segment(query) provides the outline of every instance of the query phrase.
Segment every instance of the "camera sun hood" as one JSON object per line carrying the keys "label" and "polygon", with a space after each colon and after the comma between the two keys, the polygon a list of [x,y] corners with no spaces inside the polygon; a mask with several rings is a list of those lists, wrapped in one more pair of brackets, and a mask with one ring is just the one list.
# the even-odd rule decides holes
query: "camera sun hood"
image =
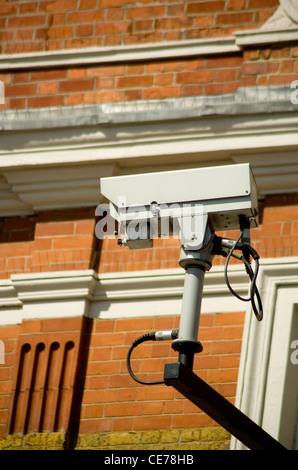
{"label": "camera sun hood", "polygon": [[[100,179],[101,192],[110,202],[110,215],[117,220],[127,226],[130,221],[145,221],[150,224],[157,220],[177,217],[181,222],[181,217],[202,216],[202,224],[206,226],[206,219],[214,231],[239,229],[239,217],[244,216],[248,220],[251,228],[258,226],[258,213],[257,190],[255,181],[249,164],[235,164],[182,170],[109,177]],[[143,242],[151,240],[153,232],[159,236],[163,235],[157,228],[157,232],[145,230],[141,237]],[[135,242],[130,244],[131,249],[149,245]],[[126,241],[132,240],[130,233],[126,229]]]}

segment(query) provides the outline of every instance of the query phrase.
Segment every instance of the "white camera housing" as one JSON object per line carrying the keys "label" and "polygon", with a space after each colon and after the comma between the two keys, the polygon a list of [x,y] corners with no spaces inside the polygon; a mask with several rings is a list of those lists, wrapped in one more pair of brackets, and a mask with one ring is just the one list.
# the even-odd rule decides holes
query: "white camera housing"
{"label": "white camera housing", "polygon": [[[170,220],[173,229],[173,220],[177,219],[180,230],[186,220],[192,224],[191,219],[199,220],[200,234],[195,227],[185,236],[180,234],[180,240],[187,249],[199,249],[205,230],[207,222],[213,231],[232,230],[240,228],[239,216],[245,216],[251,228],[258,226],[258,209],[256,184],[249,163],[202,168],[110,177],[100,179],[101,192],[110,202],[110,215],[124,226],[126,242],[130,248],[141,248],[152,245],[152,239],[156,236],[167,236],[163,231],[163,220]],[[138,237],[136,237],[135,225],[136,221],[143,224]]]}

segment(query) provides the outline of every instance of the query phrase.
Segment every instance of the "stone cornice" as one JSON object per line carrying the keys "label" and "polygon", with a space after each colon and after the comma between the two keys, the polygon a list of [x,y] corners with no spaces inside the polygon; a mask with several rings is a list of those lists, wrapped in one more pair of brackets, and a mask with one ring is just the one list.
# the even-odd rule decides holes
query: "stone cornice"
{"label": "stone cornice", "polygon": [[262,29],[239,31],[235,32],[233,37],[223,38],[191,40],[163,43],[153,43],[143,45],[127,46],[119,46],[111,48],[90,48],[70,50],[37,52],[33,53],[9,54],[4,54],[0,56],[0,71],[6,71],[40,69],[83,66],[91,65],[107,65],[111,63],[145,61],[167,59],[174,59],[226,54],[241,52],[243,48],[251,46],[261,46],[273,43],[275,44],[287,42],[298,43],[298,26],[286,30],[282,25],[276,26],[271,29],[263,30]]}
{"label": "stone cornice", "polygon": [[103,65],[111,63],[155,60],[196,56],[231,53],[240,51],[240,48],[236,45],[233,37],[219,38],[192,40],[176,41],[172,41],[165,43],[153,43],[138,45],[134,45],[107,47],[99,47],[39,52],[15,54],[4,54],[0,56],[0,70],[4,71],[25,69],[28,70],[33,68],[68,67],[87,65]]}
{"label": "stone cornice", "polygon": [[257,182],[259,197],[264,197],[269,194],[297,192],[297,177],[298,173],[297,154],[298,141],[297,132],[298,121],[297,112],[279,112],[242,115],[238,113],[206,116],[202,119],[194,115],[185,119],[164,119],[146,122],[144,115],[140,112],[144,122],[137,118],[124,122],[119,126],[117,121],[106,126],[77,127],[72,129],[70,138],[69,129],[59,130],[61,142],[59,142],[57,130],[53,142],[47,131],[41,129],[32,134],[28,131],[26,146],[22,139],[25,132],[14,130],[13,149],[7,149],[5,144],[11,145],[10,131],[2,136],[2,150],[0,154],[0,172],[2,176],[0,180],[0,215],[4,217],[30,214],[53,209],[84,207],[96,207],[101,201],[99,181],[101,177],[139,172],[167,170],[181,168],[188,168],[218,164],[229,164],[241,162],[251,163]]}
{"label": "stone cornice", "polygon": [[241,48],[252,46],[263,46],[272,44],[293,43],[298,43],[298,27],[292,29],[264,30],[248,30],[235,33],[235,44]]}
{"label": "stone cornice", "polygon": [[[92,270],[15,274],[9,279],[0,281],[0,325],[21,323],[22,319],[72,317],[85,315],[92,318],[99,317],[103,319],[121,318],[132,318],[136,316],[143,316],[179,314],[184,284],[184,270],[179,268],[169,270],[157,271],[159,270],[118,273],[98,274]],[[216,266],[206,274],[202,312],[206,313],[217,310],[218,305],[227,312],[239,312],[239,301],[231,296],[226,285],[222,266]],[[248,287],[247,277],[242,268],[231,266],[230,273],[230,278],[238,292],[246,295]]]}
{"label": "stone cornice", "polygon": [[[116,318],[134,318],[135,316],[174,315],[180,315],[185,274],[184,270],[178,267],[175,269],[99,274],[92,270],[31,273],[16,274],[7,279],[0,281],[0,325],[21,323],[22,319],[72,317],[85,315],[91,318],[111,319]],[[226,285],[223,266],[216,265],[205,275],[202,309],[202,314],[216,312],[238,312],[243,310],[243,304],[231,294]],[[274,273],[280,280],[284,273],[295,271],[297,278],[297,257],[278,259],[267,259],[261,260],[260,269],[260,283],[268,272]],[[246,296],[248,289],[248,278],[241,265],[230,265],[229,270],[229,278],[235,290],[240,294]]]}

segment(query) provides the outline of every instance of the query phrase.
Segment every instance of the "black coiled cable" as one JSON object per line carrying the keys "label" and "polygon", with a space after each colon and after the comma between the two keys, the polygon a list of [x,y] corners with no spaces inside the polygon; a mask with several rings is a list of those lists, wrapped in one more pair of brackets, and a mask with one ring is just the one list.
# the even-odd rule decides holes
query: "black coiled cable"
{"label": "black coiled cable", "polygon": [[[239,242],[242,237],[242,231],[227,255],[225,266],[225,271],[224,271],[226,283],[228,287],[232,294],[240,300],[247,302],[251,302],[253,311],[258,321],[261,321],[263,318],[263,310],[261,298],[258,289],[256,285],[256,280],[258,275],[259,269],[259,256],[257,252],[249,245],[245,245],[245,249],[246,255],[239,255],[235,253],[235,249],[239,248]],[[229,281],[228,276],[228,266],[231,256],[233,256],[240,260],[244,262],[247,274],[249,275],[251,283],[250,286],[250,294],[248,298],[243,298],[233,290]],[[255,262],[255,270],[252,269],[249,258],[250,254]],[[256,305],[255,300],[255,296],[257,300],[258,308]]]}
{"label": "black coiled cable", "polygon": [[[242,301],[251,302],[254,313],[258,321],[263,320],[263,311],[261,299],[256,283],[259,270],[259,255],[249,244],[239,243],[243,235],[242,230],[237,239],[233,244],[231,248],[221,246],[221,237],[216,237],[215,249],[214,254],[221,254],[227,257],[225,265],[224,273],[227,286],[233,295]],[[228,278],[228,266],[230,259],[232,256],[242,261],[245,265],[246,271],[251,281],[250,288],[250,294],[248,298],[243,298],[233,290]],[[155,332],[147,333],[137,338],[130,347],[128,352],[126,361],[129,374],[135,381],[141,384],[147,385],[164,384],[165,380],[153,381],[144,381],[135,376],[131,367],[131,355],[134,349],[143,342],[174,338],[178,338],[178,330],[173,330],[169,332]],[[252,257],[255,263],[255,270],[253,270],[250,261],[250,257]],[[234,251],[237,250],[242,250],[242,256]],[[257,298],[258,308],[256,307],[255,297]]]}
{"label": "black coiled cable", "polygon": [[160,381],[147,382],[142,380],[135,376],[131,368],[130,361],[131,356],[133,349],[143,342],[151,340],[155,341],[156,339],[155,333],[147,333],[136,339],[132,344],[128,352],[127,357],[127,368],[129,373],[134,380],[141,384],[150,385],[160,384],[164,384],[164,380]]}
{"label": "black coiled cable", "polygon": [[147,333],[141,336],[134,341],[131,346],[128,352],[127,357],[126,364],[127,362],[127,368],[129,373],[134,380],[141,384],[147,385],[164,384],[164,380],[160,381],[155,381],[147,382],[142,380],[135,376],[131,368],[130,360],[133,349],[137,347],[140,344],[146,341],[161,341],[170,339],[174,339],[178,337],[179,331],[178,329],[167,331],[162,331]]}

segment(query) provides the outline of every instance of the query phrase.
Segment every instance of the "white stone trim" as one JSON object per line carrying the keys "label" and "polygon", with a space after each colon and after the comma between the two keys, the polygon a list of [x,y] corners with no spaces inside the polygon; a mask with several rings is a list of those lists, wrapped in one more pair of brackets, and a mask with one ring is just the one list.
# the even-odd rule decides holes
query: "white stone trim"
{"label": "white stone trim", "polygon": [[[179,315],[181,306],[184,281],[184,270],[178,269],[104,274],[99,275],[92,270],[80,271],[66,271],[49,273],[15,274],[8,280],[3,280],[0,284],[1,301],[0,308],[0,325],[20,323],[22,319],[45,318],[58,318],[85,315],[95,318],[109,319],[120,318],[130,318],[142,316]],[[214,266],[210,272],[206,273],[202,306],[202,314],[216,312],[236,312],[243,311],[243,305],[231,295],[225,283],[223,271],[223,266]],[[248,280],[243,268],[231,264],[229,275],[232,284],[239,293],[246,296],[248,289]]]}
{"label": "white stone trim", "polygon": [[[263,260],[260,272],[260,289],[265,314],[263,322],[257,323],[249,310],[247,311],[244,331],[236,401],[236,406],[286,447],[290,448],[295,428],[298,379],[297,366],[291,365],[290,360],[291,351],[290,347],[293,321],[293,315],[297,315],[298,295],[298,258],[284,258],[273,260]],[[243,445],[233,438],[231,446],[232,449],[245,449]],[[288,375],[291,374],[292,383],[286,395]]]}
{"label": "white stone trim", "polygon": [[[16,168],[12,171],[2,172],[9,184],[9,188],[6,192],[5,204],[0,199],[0,210],[1,216],[7,216],[24,214],[24,215],[39,211],[44,211],[54,209],[86,207],[95,207],[102,201],[99,182],[101,177],[110,176],[114,174],[115,165],[111,164],[105,164],[104,161],[100,164],[96,164],[57,166],[27,169],[29,168],[20,169]],[[15,196],[9,200],[9,195],[13,194]],[[16,204],[15,195],[17,195],[18,200],[18,204]]]}
{"label": "white stone trim", "polygon": [[2,176],[0,183],[0,213],[2,217],[32,214],[39,211],[64,208],[95,207],[101,202],[100,185],[100,178],[117,174],[153,171],[160,171],[188,167],[207,166],[210,161],[214,164],[251,163],[256,179],[260,198],[270,194],[297,192],[298,167],[296,150],[298,146],[298,117],[294,112],[264,116],[260,119],[250,115],[241,118],[232,116],[187,120],[182,126],[180,121],[167,121],[141,125],[127,124],[115,129],[116,136],[110,138],[99,128],[90,129],[89,142],[85,142],[85,135],[79,129],[76,133],[76,142],[65,145],[49,145],[46,141],[48,133],[39,131],[40,146],[33,148],[16,148],[12,151],[2,150],[0,154],[0,169]]}
{"label": "white stone trim", "polygon": [[206,55],[231,53],[240,51],[233,37],[222,38],[200,39],[177,41],[172,41],[165,43],[151,43],[139,45],[134,45],[107,47],[94,47],[88,48],[51,51],[27,53],[15,54],[2,54],[0,57],[0,70],[23,69],[29,70],[35,68],[63,67],[89,65],[102,65],[119,62],[130,62],[144,60],[176,59],[176,58]]}
{"label": "white stone trim", "polygon": [[0,291],[1,295],[0,312],[0,325],[11,325],[21,323],[23,319],[72,317],[85,314],[90,287],[94,280],[94,272],[89,270],[85,271],[21,274],[12,275],[10,279],[6,280],[0,281]]}
{"label": "white stone trim", "polygon": [[280,0],[281,5],[284,10],[289,17],[294,21],[297,23],[298,23],[298,10],[297,1],[295,0]]}
{"label": "white stone trim", "polygon": [[[10,279],[1,281],[0,285],[1,299],[0,308],[15,308],[23,310],[26,318],[61,317],[66,316],[85,315],[97,318],[111,319],[120,317],[128,318],[136,316],[146,316],[170,314],[180,314],[180,306],[182,298],[184,282],[184,269],[177,269],[98,274],[92,270],[31,273],[18,274],[12,275]],[[236,312],[243,311],[243,304],[232,295],[225,284],[224,273],[224,267],[215,265],[210,271],[206,273],[204,285],[204,295],[202,305],[202,313],[227,312]],[[229,279],[235,290],[245,296],[248,290],[248,279],[241,265],[229,265]],[[267,269],[272,270],[276,269],[276,265],[297,267],[293,259],[286,260],[261,260],[261,280]],[[157,310],[153,310],[149,307],[150,299],[157,299],[161,307]],[[85,302],[83,310],[71,310],[75,302]],[[62,310],[52,306],[62,301],[64,306],[68,303],[70,308]],[[3,312],[0,322],[10,321]],[[175,306],[174,310],[165,307],[167,302]],[[135,309],[131,310],[131,305],[138,305],[137,314]],[[34,306],[34,313],[31,317],[30,311]]]}
{"label": "white stone trim", "polygon": [[297,25],[298,11],[297,7],[290,4],[291,0],[280,0],[281,4],[275,12],[260,29],[254,30],[237,31],[234,33],[235,37],[235,44],[242,48],[253,46],[258,46],[274,44],[280,44],[287,42],[297,43],[298,39],[298,23]]}
{"label": "white stone trim", "polygon": [[[184,270],[178,269],[163,271],[151,271],[136,273],[115,274],[100,276],[93,293],[93,302],[90,306],[89,312],[90,316],[107,319],[118,318],[132,318],[138,316],[151,316],[180,315],[184,281]],[[224,280],[223,267],[213,267],[206,275],[204,286],[204,295],[202,303],[202,313],[224,312],[239,312],[242,308],[238,301],[230,294]],[[248,287],[246,276],[241,268],[233,266],[230,272],[231,280],[239,291],[246,295]]]}
{"label": "white stone trim", "polygon": [[298,27],[287,30],[282,29],[269,31],[254,30],[250,30],[235,32],[235,42],[238,47],[242,48],[250,46],[262,46],[271,44],[275,44],[287,42],[298,43]]}
{"label": "white stone trim", "polygon": [[22,303],[18,296],[17,292],[10,279],[5,279],[0,281],[0,309],[7,308],[17,308],[22,307]]}

